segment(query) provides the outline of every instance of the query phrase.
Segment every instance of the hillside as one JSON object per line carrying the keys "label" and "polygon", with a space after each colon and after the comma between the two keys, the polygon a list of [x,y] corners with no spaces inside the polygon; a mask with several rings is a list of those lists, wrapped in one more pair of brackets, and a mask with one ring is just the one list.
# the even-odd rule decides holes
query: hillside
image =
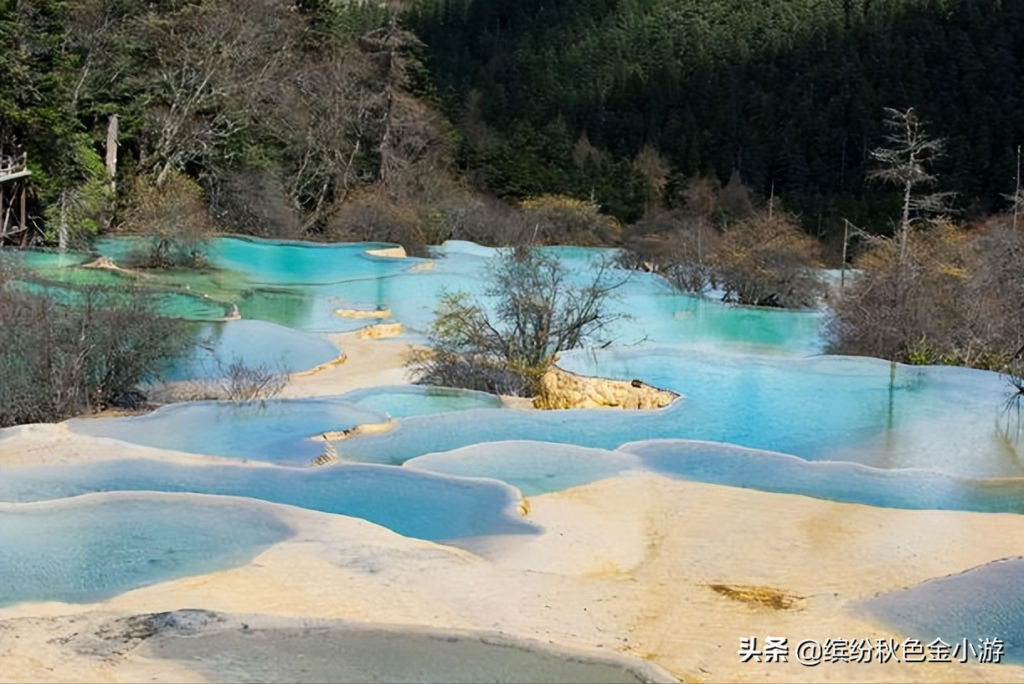
{"label": "hillside", "polygon": [[[681,207],[696,176],[713,184],[742,179],[755,198],[778,197],[809,233],[834,243],[847,219],[873,232],[889,232],[899,211],[899,189],[869,180],[872,150],[884,143],[885,108],[913,108],[931,136],[946,142],[932,169],[942,190],[956,193],[955,209],[969,221],[1008,209],[1014,186],[1018,146],[1024,141],[1024,4],[994,0],[593,0],[558,4],[539,0],[419,0],[378,4],[312,0],[161,0],[142,4],[120,0],[3,0],[0,11],[0,153],[27,156],[32,172],[27,206],[34,242],[87,238],[105,230],[177,231],[183,205],[191,225],[269,237],[394,240],[410,245],[453,237],[496,242],[537,224],[485,200],[490,195],[511,202],[562,194],[627,224],[659,210]],[[117,168],[104,164],[112,116],[118,123]],[[618,231],[588,227],[583,242],[618,240]],[[551,238],[576,240],[569,229],[544,231]]]}
{"label": "hillside", "polygon": [[469,169],[488,187],[510,198],[555,191],[596,197],[606,210],[632,221],[650,204],[648,184],[671,205],[687,177],[705,173],[724,181],[737,169],[746,183],[765,198],[773,192],[799,213],[811,233],[841,229],[842,217],[883,229],[897,201],[887,187],[866,183],[870,151],[882,142],[883,107],[914,108],[935,137],[947,139],[946,153],[935,169],[943,189],[958,192],[957,207],[971,217],[1007,208],[1003,195],[1013,191],[1017,147],[1024,139],[1024,68],[1024,4],[994,0],[789,0],[785,2],[751,2],[747,0],[593,0],[560,4],[538,0],[421,0],[411,24],[429,47],[429,65],[454,117],[464,122],[470,142]]}

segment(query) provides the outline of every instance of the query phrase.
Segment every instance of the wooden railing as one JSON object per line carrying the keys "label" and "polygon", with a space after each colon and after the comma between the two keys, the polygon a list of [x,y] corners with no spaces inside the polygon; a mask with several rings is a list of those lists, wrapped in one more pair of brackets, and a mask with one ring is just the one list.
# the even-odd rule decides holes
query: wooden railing
{"label": "wooden railing", "polygon": [[27,167],[27,155],[23,154],[19,157],[9,156],[0,158],[0,182],[30,175],[30,172]]}
{"label": "wooden railing", "polygon": [[25,182],[8,185],[4,182],[27,178],[30,174],[25,153],[18,156],[0,155],[0,246],[13,240],[14,236],[20,234],[20,245],[24,246],[29,236],[26,207],[28,186]]}

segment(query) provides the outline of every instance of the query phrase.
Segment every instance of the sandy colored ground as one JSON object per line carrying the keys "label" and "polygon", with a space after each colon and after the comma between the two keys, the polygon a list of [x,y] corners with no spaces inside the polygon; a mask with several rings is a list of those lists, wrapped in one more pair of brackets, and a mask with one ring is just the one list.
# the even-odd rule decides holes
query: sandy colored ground
{"label": "sandy colored ground", "polygon": [[405,341],[386,339],[364,339],[356,332],[329,335],[329,340],[345,353],[345,362],[315,372],[293,377],[280,396],[285,397],[307,397],[343,394],[352,390],[375,386],[408,384],[410,380],[404,366],[407,355],[416,347]]}
{"label": "sandy colored ground", "polygon": [[[0,610],[0,619],[78,615],[75,632],[95,630],[101,613],[133,614],[190,608],[308,618],[340,618],[368,622],[496,631],[561,644],[643,657],[685,681],[1022,681],[1024,667],[920,664],[824,664],[813,669],[796,664],[741,664],[736,653],[741,636],[787,636],[790,640],[899,637],[849,610],[858,599],[967,569],[1001,557],[1024,554],[1024,518],[1012,515],[890,510],[673,480],[643,473],[531,499],[529,518],[547,529],[541,536],[479,539],[466,550],[408,539],[364,521],[277,506],[299,535],[264,552],[245,567],[138,589],[97,605],[24,604]],[[63,619],[7,622],[0,632],[0,681],[123,681],[116,668],[120,657],[98,662],[60,644]],[[709,585],[771,587],[792,598],[792,606],[781,610],[724,596]],[[179,678],[154,668],[151,681],[171,681]]]}
{"label": "sandy colored ground", "polygon": [[[486,538],[463,542],[459,548],[410,539],[362,520],[273,505],[298,531],[295,537],[265,551],[244,567],[138,589],[98,604],[23,604],[0,609],[0,681],[204,681],[198,670],[181,661],[156,660],[135,649],[146,640],[124,641],[104,630],[110,616],[198,608],[228,613],[494,631],[566,646],[642,657],[684,681],[1024,681],[1024,668],[1015,666],[915,664],[823,664],[811,669],[795,663],[741,663],[737,653],[740,637],[786,636],[792,645],[801,640],[902,638],[856,612],[858,600],[1003,558],[1024,555],[1024,515],[892,510],[676,480],[652,474],[632,474],[553,494],[529,498],[527,518],[546,529],[543,535]],[[285,396],[318,396],[407,381],[401,360],[411,344],[340,335],[336,341],[348,356],[346,363],[291,381]],[[0,466],[132,457],[187,459],[185,455],[70,434],[64,426],[29,426],[0,432]],[[82,650],[74,645],[81,634],[96,636],[106,647]],[[216,654],[201,662],[203,672],[217,671]]]}
{"label": "sandy colored ground", "polygon": [[[33,424],[0,430],[0,468],[9,466],[53,465],[139,458],[149,458],[187,464],[213,464],[236,465],[240,462],[235,459],[175,452],[127,443],[112,439],[75,434],[64,424]],[[255,462],[245,465],[261,465]]]}

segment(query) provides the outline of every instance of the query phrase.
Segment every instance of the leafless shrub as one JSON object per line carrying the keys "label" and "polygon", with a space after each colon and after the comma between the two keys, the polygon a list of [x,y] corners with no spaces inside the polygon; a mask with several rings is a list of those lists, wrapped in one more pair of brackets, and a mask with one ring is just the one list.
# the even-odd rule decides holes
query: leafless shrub
{"label": "leafless shrub", "polygon": [[794,308],[814,306],[824,291],[824,285],[816,269],[820,265],[818,251],[820,246],[802,231],[792,216],[779,211],[763,210],[725,228],[713,260],[716,278],[724,290],[723,300],[749,305]]}
{"label": "leafless shrub", "polygon": [[623,317],[606,311],[607,299],[624,281],[613,274],[608,263],[601,262],[587,285],[573,285],[559,261],[529,246],[505,250],[494,268],[486,293],[493,306],[487,307],[462,292],[443,294],[429,337],[429,352],[413,354],[408,362],[418,382],[477,389],[503,394],[530,396],[536,393],[540,379],[556,353],[601,340],[612,322]]}
{"label": "leafless shrub", "polygon": [[443,231],[434,241],[441,241],[449,239],[470,241],[485,245],[503,247],[527,244],[533,239],[535,225],[530,223],[526,213],[519,208],[491,198],[463,194],[449,198],[439,203],[436,209],[441,218]]}
{"label": "leafless shrub", "polygon": [[376,195],[368,195],[359,199],[339,205],[329,219],[325,236],[329,239],[340,241],[376,241],[397,243],[403,246],[407,253],[415,255],[425,254],[424,227],[424,218],[418,206],[398,204]]}
{"label": "leafless shrub", "polygon": [[128,265],[138,268],[170,268],[184,266],[201,266],[206,263],[201,247],[214,230],[201,189],[195,182],[182,173],[173,170],[168,172],[162,185],[158,185],[145,178],[138,178],[121,228],[130,233],[144,237],[149,244],[143,252],[131,255],[127,258]]}
{"label": "leafless shrub", "polygon": [[624,249],[620,251],[619,263],[622,267],[659,273],[680,290],[686,292],[701,293],[714,285],[714,272],[711,261],[720,239],[709,218],[693,210],[675,210],[647,216],[628,230]]}
{"label": "leafless shrub", "polygon": [[235,358],[226,368],[226,374],[220,382],[224,398],[230,401],[240,402],[261,401],[273,398],[279,395],[287,385],[289,378],[288,373],[271,367],[264,363],[253,366],[246,364],[243,360]]}
{"label": "leafless shrub", "polygon": [[928,231],[910,231],[905,242],[879,239],[858,261],[863,273],[833,305],[834,313],[829,329],[834,352],[870,355],[911,363],[964,365],[1000,371],[1013,361],[1024,340],[1024,237],[999,225],[979,233],[969,233],[948,222],[940,222]]}
{"label": "leafless shrub", "polygon": [[539,381],[539,373],[524,369],[509,368],[502,360],[482,355],[468,356],[453,352],[440,352],[428,349],[419,349],[410,352],[407,363],[416,377],[417,384],[459,388],[486,392],[506,396],[532,396]]}
{"label": "leafless shrub", "polygon": [[146,400],[138,388],[139,384],[157,376],[162,364],[184,353],[188,345],[188,336],[180,322],[160,317],[154,311],[152,298],[144,292],[135,290],[114,290],[94,286],[78,291],[61,291],[64,304],[57,301],[57,293],[31,292],[24,289],[25,280],[0,260],[0,426],[65,419],[90,409],[99,409],[109,405],[137,406]]}

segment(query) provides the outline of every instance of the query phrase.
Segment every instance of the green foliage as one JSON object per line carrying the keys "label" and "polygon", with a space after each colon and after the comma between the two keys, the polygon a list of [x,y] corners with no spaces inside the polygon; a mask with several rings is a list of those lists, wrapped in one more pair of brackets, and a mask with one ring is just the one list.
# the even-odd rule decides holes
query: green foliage
{"label": "green foliage", "polygon": [[[1014,175],[1014,153],[1024,126],[1024,109],[1012,104],[1024,87],[1019,47],[1024,39],[1024,3],[995,0],[913,0],[744,2],[737,0],[595,0],[555,3],[532,0],[496,0],[466,3],[449,0],[419,0],[410,14],[412,23],[429,48],[429,64],[453,114],[460,114],[471,91],[480,94],[477,103],[484,122],[497,133],[499,150],[485,152],[479,162],[490,188],[513,197],[536,193],[529,180],[552,184],[542,190],[589,198],[591,188],[570,178],[570,166],[559,153],[585,133],[590,143],[619,163],[633,159],[647,145],[653,146],[682,177],[711,173],[724,181],[737,167],[757,194],[782,196],[810,232],[842,231],[842,218],[885,230],[898,191],[864,181],[872,166],[869,153],[883,139],[884,107],[915,108],[936,138],[946,139],[946,158],[933,170],[942,181],[936,189],[959,192],[960,206],[981,212],[1002,210]],[[608,195],[623,184],[621,175],[616,182],[592,182],[595,199],[612,214],[629,221],[633,205]],[[552,121],[561,121],[562,133],[551,132]],[[610,179],[611,167],[593,174]],[[544,143],[522,135],[531,129]]]}
{"label": "green foliage", "polygon": [[[163,0],[141,3],[118,0],[83,0],[78,3],[50,0],[24,1],[0,6],[0,40],[11,49],[0,51],[0,146],[6,154],[27,152],[32,171],[29,215],[34,219],[34,237],[53,242],[62,233],[85,235],[132,219],[131,210],[139,203],[135,193],[151,185],[162,187],[171,174],[183,174],[200,184],[218,219],[234,230],[290,238],[321,234],[336,206],[366,186],[381,185],[389,196],[430,192],[448,170],[457,134],[429,104],[440,100],[419,57],[421,43],[402,27],[394,10],[375,3],[261,0]],[[106,148],[107,123],[114,113],[119,117],[117,193],[109,207],[98,167]]]}
{"label": "green foliage", "polygon": [[109,215],[112,208],[113,192],[103,160],[95,151],[88,137],[78,133],[74,138],[74,162],[80,174],[78,183],[71,186],[71,179],[56,201],[45,208],[46,228],[45,239],[52,243],[58,243],[63,226],[66,239],[72,244],[81,244],[96,236],[101,228],[104,215]]}

